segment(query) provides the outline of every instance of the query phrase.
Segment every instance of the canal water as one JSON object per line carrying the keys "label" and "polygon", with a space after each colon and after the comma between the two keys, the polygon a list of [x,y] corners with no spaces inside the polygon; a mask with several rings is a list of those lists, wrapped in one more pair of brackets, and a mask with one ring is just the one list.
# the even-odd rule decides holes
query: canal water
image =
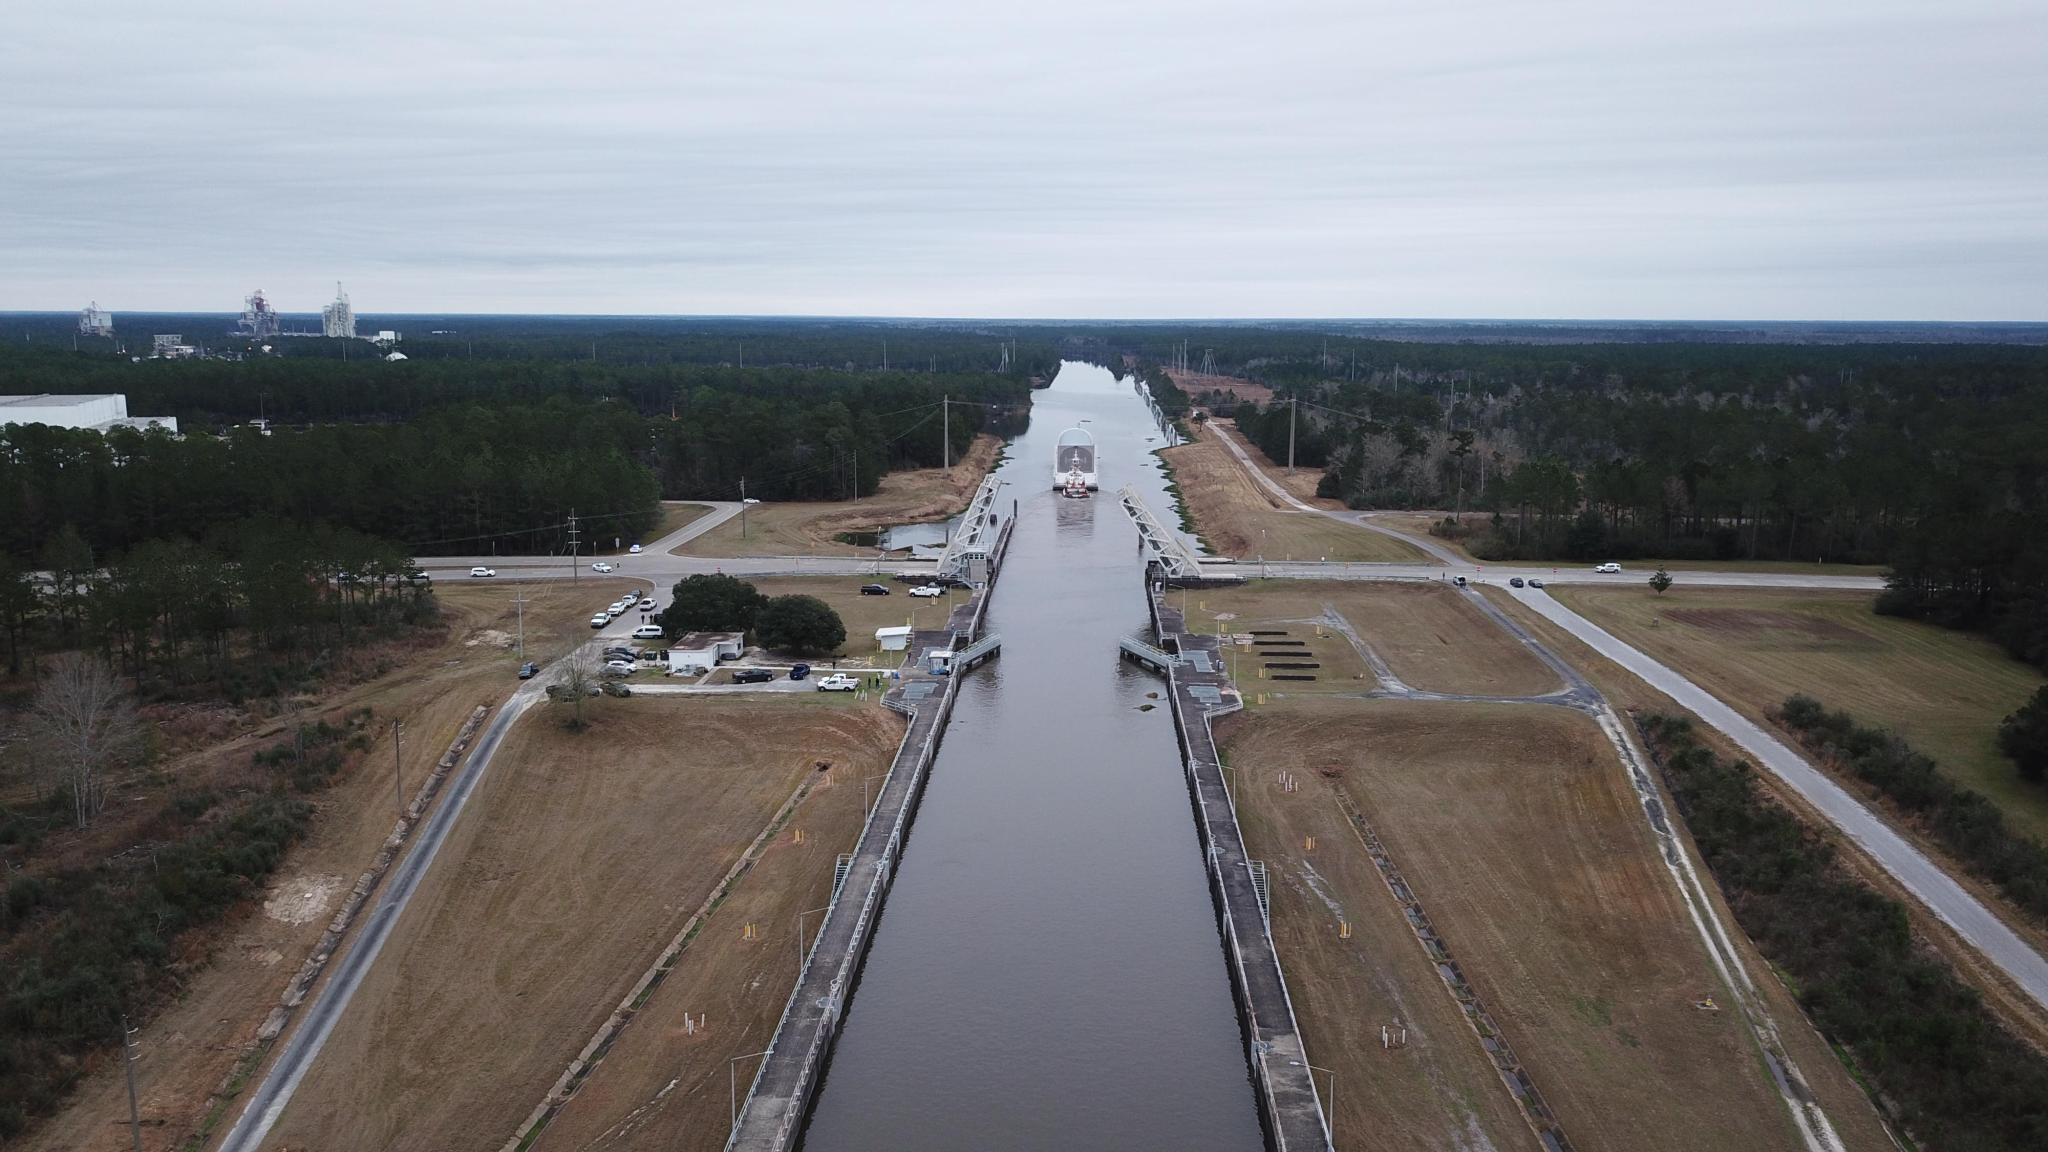
{"label": "canal water", "polygon": [[[1133,483],[1169,526],[1177,519],[1153,450],[1166,441],[1133,385],[1089,364],[1065,363],[1050,389],[1035,392],[1030,430],[1010,445],[1000,508],[1019,502],[1018,521],[988,619],[1005,640],[1000,658],[967,675],[803,1140],[812,1152],[924,1150],[1253,1149],[1263,1140],[1173,727],[1158,680],[1117,658],[1116,638],[1147,627],[1136,534],[1115,493]],[[1053,441],[1077,423],[1096,436],[1102,492],[1085,501],[1052,492]]]}

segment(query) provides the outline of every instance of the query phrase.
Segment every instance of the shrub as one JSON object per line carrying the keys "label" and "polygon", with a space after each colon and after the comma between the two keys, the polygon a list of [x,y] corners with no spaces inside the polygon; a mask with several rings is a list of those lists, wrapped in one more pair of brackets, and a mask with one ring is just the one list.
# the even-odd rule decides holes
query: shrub
{"label": "shrub", "polygon": [[815,597],[803,595],[788,595],[769,600],[756,616],[755,630],[758,641],[765,647],[800,655],[824,654],[837,650],[846,640],[844,624],[831,607]]}
{"label": "shrub", "polygon": [[2001,751],[2013,760],[2020,775],[2029,781],[2040,783],[2048,778],[2048,688],[2042,688],[2024,705],[2005,718],[1999,729],[1998,740]]}

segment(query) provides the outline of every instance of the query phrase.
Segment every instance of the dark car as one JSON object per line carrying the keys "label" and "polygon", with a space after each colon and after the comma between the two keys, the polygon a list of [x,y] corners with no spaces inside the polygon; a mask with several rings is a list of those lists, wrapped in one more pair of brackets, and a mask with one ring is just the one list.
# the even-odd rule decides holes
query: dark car
{"label": "dark car", "polygon": [[806,663],[797,663],[791,667],[788,675],[790,680],[797,681],[803,680],[810,674],[811,666]]}
{"label": "dark car", "polygon": [[1532,578],[1527,581],[1528,587],[1538,589],[1544,588],[1544,584],[1542,580],[1537,578]]}
{"label": "dark car", "polygon": [[617,658],[631,659],[635,656],[635,652],[632,648],[620,646],[612,646],[604,648],[602,654],[606,659]]}
{"label": "dark car", "polygon": [[759,683],[774,680],[774,675],[770,670],[761,668],[741,668],[731,671],[731,683]]}
{"label": "dark car", "polygon": [[891,590],[887,586],[877,583],[870,583],[862,586],[859,593],[865,596],[887,596],[891,594]]}
{"label": "dark car", "polygon": [[1461,575],[1453,577],[1453,583],[1458,587],[1462,588],[1467,586],[1468,582],[1465,576]]}
{"label": "dark car", "polygon": [[539,670],[539,666],[536,662],[528,661],[521,665],[518,673],[518,677],[523,680],[533,678]]}
{"label": "dark car", "polygon": [[1525,584],[1523,579],[1519,577],[1512,577],[1509,582],[1511,588],[1523,588]]}

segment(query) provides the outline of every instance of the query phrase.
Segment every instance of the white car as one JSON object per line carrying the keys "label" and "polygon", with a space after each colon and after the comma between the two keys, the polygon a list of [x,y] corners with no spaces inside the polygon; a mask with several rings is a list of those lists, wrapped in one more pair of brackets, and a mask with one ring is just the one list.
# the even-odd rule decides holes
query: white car
{"label": "white car", "polygon": [[470,569],[469,575],[472,577],[494,577],[496,573],[494,569],[483,566],[475,566]]}
{"label": "white car", "polygon": [[1614,562],[1606,562],[1595,566],[1594,571],[1600,574],[1620,574],[1623,570],[1621,564]]}
{"label": "white car", "polygon": [[859,682],[856,678],[843,674],[834,674],[817,681],[817,692],[855,691],[859,686]]}
{"label": "white car", "polygon": [[602,670],[607,673],[621,675],[630,675],[638,671],[638,666],[634,661],[614,659],[606,662]]}
{"label": "white car", "polygon": [[658,639],[664,636],[663,630],[659,625],[648,624],[637,627],[631,635],[637,639]]}
{"label": "white car", "polygon": [[651,611],[655,609],[656,605],[654,600],[650,598],[642,598],[638,604],[639,609],[643,611]]}
{"label": "white car", "polygon": [[591,564],[591,570],[600,573],[609,573],[614,571],[614,566],[607,562],[599,561]]}
{"label": "white car", "polygon": [[936,584],[930,584],[910,589],[909,596],[925,598],[935,598],[944,595],[944,588]]}
{"label": "white car", "polygon": [[612,619],[607,613],[599,613],[594,615],[590,620],[590,626],[594,629],[600,629],[608,625]]}
{"label": "white car", "polygon": [[642,546],[636,543],[630,546],[628,550],[630,554],[640,554],[642,551]]}

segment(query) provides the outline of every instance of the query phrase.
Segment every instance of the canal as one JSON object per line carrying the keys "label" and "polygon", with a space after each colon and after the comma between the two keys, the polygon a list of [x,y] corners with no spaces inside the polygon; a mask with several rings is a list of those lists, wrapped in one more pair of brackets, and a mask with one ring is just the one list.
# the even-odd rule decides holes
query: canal
{"label": "canal", "polygon": [[[1001,507],[1019,501],[1015,535],[990,607],[990,627],[1005,637],[1001,657],[965,680],[803,1141],[813,1152],[918,1149],[1252,1149],[1263,1140],[1172,723],[1158,680],[1118,659],[1115,639],[1147,627],[1135,531],[1115,499],[1118,488],[1134,483],[1164,520],[1175,514],[1153,451],[1165,441],[1132,385],[1091,364],[1065,363],[1050,389],[1037,391],[1029,431],[1010,444]],[[1062,430],[1078,424],[1096,436],[1102,491],[1089,500],[1065,499],[1051,489],[1052,445]]]}

